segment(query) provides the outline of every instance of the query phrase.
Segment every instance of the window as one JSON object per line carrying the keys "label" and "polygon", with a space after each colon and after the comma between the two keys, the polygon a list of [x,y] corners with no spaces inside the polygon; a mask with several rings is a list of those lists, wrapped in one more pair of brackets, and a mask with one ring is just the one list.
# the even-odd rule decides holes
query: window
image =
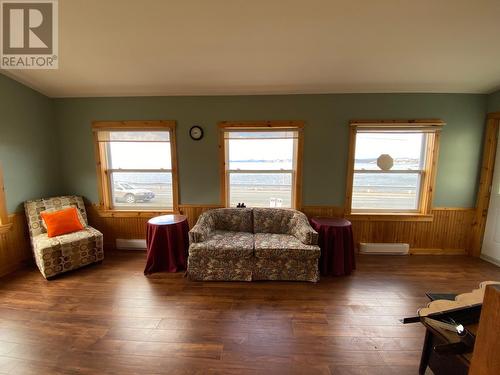
{"label": "window", "polygon": [[391,214],[426,215],[430,213],[438,150],[439,133],[444,123],[439,120],[419,120],[417,121],[363,121],[351,122],[350,127],[351,140],[348,173],[346,205],[351,214]]}
{"label": "window", "polygon": [[95,122],[93,126],[97,155],[97,166],[101,197],[101,206],[106,210],[139,211],[177,211],[178,206],[177,191],[177,178],[175,132],[175,122],[169,121],[127,121],[123,122]]}
{"label": "window", "polygon": [[303,127],[303,122],[290,122],[272,121],[266,122],[232,123],[228,122],[219,123],[220,135],[222,194],[222,201],[225,206],[236,207],[238,203],[243,203],[248,207],[287,207],[300,208],[302,131]]}

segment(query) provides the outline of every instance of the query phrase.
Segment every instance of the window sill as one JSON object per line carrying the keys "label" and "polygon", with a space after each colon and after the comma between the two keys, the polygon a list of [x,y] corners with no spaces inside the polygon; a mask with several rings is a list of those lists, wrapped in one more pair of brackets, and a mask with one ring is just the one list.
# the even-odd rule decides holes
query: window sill
{"label": "window sill", "polygon": [[7,223],[9,224],[0,224],[0,234],[3,234],[9,232],[12,227],[12,223]]}
{"label": "window sill", "polygon": [[350,214],[346,214],[346,219],[353,221],[402,221],[425,222],[433,222],[433,214],[424,214],[402,213],[352,213]]}
{"label": "window sill", "polygon": [[150,218],[163,215],[172,214],[178,213],[179,212],[171,211],[139,211],[133,210],[135,211],[129,210],[108,210],[99,208],[95,210],[99,216],[102,217],[129,218]]}

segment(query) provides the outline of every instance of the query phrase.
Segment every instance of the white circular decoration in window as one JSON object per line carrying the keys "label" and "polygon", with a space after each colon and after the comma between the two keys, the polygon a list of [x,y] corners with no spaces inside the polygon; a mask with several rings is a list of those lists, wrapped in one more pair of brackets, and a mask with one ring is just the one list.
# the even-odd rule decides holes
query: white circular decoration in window
{"label": "white circular decoration in window", "polygon": [[377,162],[377,166],[382,170],[386,171],[390,170],[393,166],[394,162],[392,157],[388,154],[382,154],[378,157]]}

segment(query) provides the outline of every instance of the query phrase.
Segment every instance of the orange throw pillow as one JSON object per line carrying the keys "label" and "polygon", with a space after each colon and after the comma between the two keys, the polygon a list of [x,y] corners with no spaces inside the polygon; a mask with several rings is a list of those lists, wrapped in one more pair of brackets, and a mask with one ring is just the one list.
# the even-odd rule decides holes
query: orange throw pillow
{"label": "orange throw pillow", "polygon": [[40,212],[41,216],[47,227],[47,231],[48,237],[53,237],[82,230],[84,228],[79,219],[77,213],[76,208],[72,207],[52,212]]}

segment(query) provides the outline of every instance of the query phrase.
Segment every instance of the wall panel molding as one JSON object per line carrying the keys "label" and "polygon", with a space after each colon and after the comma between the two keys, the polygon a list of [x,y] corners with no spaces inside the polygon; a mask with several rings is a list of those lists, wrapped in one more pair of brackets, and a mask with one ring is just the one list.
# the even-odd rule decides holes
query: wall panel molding
{"label": "wall panel molding", "polygon": [[[475,212],[474,208],[439,207],[431,210],[432,221],[404,221],[356,220],[352,221],[355,243],[366,242],[409,243],[412,254],[463,254],[467,253],[470,241],[472,224]],[[344,211],[343,207],[323,206],[306,206],[301,210],[309,216],[343,216]]]}
{"label": "wall panel molding", "polygon": [[430,213],[434,216],[432,221],[418,221],[414,222],[408,221],[401,222],[365,221],[357,221],[353,222],[353,230],[356,243],[363,242],[398,242],[409,243],[411,251],[409,252],[416,254],[463,254],[467,253],[470,242],[472,222],[475,214],[475,209],[454,210],[452,209],[432,209]]}
{"label": "wall panel molding", "polygon": [[[102,232],[104,236],[104,244],[106,248],[115,248],[116,238],[125,239],[144,239],[146,236],[146,224],[149,219],[158,214],[134,216],[109,216],[100,214],[98,205],[91,205],[86,207],[89,220],[89,224]],[[187,216],[190,228],[195,225],[197,219],[202,212],[211,209],[221,207],[220,205],[185,205],[179,204],[179,212]]]}
{"label": "wall panel molding", "polygon": [[[432,209],[433,220],[428,222],[390,221],[353,221],[353,229],[356,243],[363,242],[401,242],[410,243],[411,254],[422,254],[451,255],[468,253],[473,234],[472,229],[475,212],[474,208],[459,208],[441,207]],[[16,213],[9,216],[12,227],[8,232],[0,234],[0,276],[7,274],[21,268],[27,263],[32,261],[32,257],[24,213]],[[143,239],[146,235],[146,222],[150,220],[148,216],[131,217],[110,217],[99,215],[98,211],[96,206],[87,206],[87,210],[90,224],[103,232],[105,247],[109,249],[115,248],[115,242],[117,238],[131,239]],[[345,214],[343,207],[333,206],[303,206],[302,211],[309,216],[326,216],[341,217]],[[220,205],[179,205],[180,212],[188,217],[190,228],[194,225],[200,214],[207,210],[220,207]]]}
{"label": "wall panel molding", "polygon": [[[475,211],[473,208],[457,208],[444,207],[432,209],[433,221],[418,221],[367,221],[359,220],[353,221],[353,229],[356,243],[363,242],[402,242],[410,244],[411,252],[415,254],[463,254],[467,253],[470,240],[472,223]],[[88,210],[90,223],[104,233],[105,247],[114,248],[116,238],[132,239],[145,238],[146,234],[145,230],[148,217],[103,217],[98,214],[95,207],[90,206]],[[308,216],[320,216],[343,217],[345,208],[337,206],[303,206],[302,211]],[[190,228],[194,225],[200,214],[207,210],[220,207],[220,205],[181,205],[179,207],[180,212],[188,217]]]}

